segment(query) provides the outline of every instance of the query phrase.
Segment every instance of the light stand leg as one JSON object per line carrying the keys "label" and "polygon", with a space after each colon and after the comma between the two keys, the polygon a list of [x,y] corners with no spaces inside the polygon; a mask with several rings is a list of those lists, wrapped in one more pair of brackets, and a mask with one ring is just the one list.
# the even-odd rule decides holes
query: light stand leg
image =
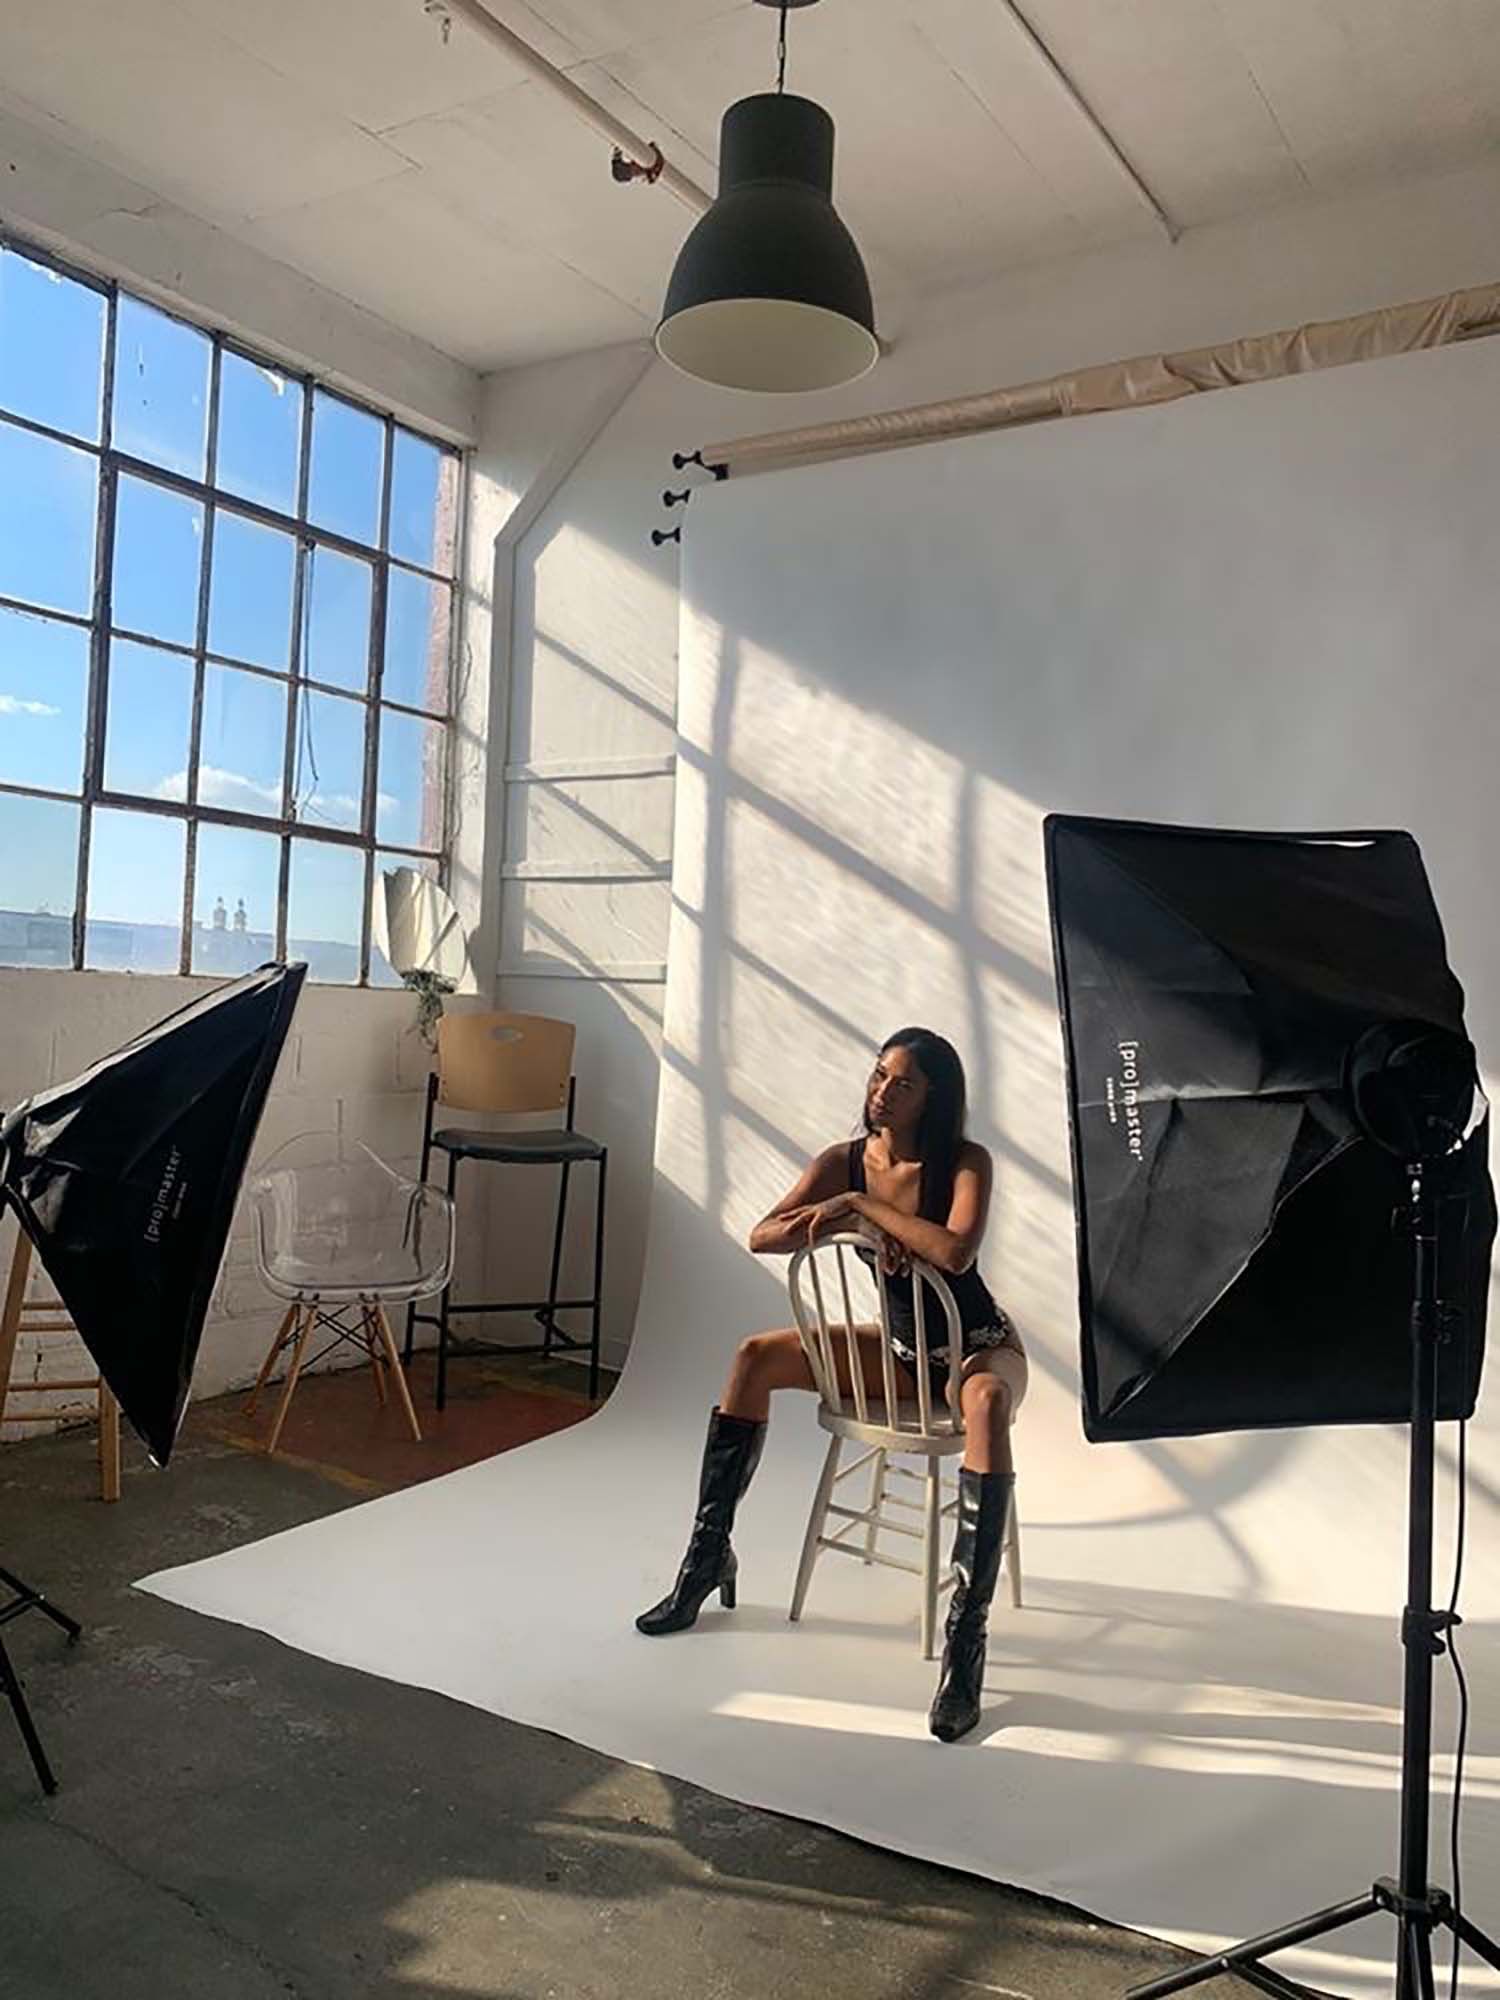
{"label": "light stand leg", "polygon": [[1397,1917],[1396,2000],[1436,2000],[1431,1941],[1434,1930],[1445,1925],[1484,1961],[1500,1969],[1500,1947],[1453,1911],[1450,1896],[1428,1882],[1431,1785],[1432,1666],[1455,1619],[1432,1606],[1435,1435],[1440,1331],[1437,1202],[1425,1189],[1423,1168],[1414,1165],[1409,1222],[1415,1249],[1411,1320],[1413,1359],[1408,1531],[1408,1593],[1401,1634],[1405,1653],[1399,1879],[1381,1878],[1369,1894],[1248,1941],[1166,1977],[1130,1989],[1126,2000],[1158,2000],[1230,1972],[1267,1993],[1296,1997],[1302,1990],[1259,1961],[1277,1952],[1322,1937],[1384,1909]]}
{"label": "light stand leg", "polygon": [[[50,1795],[57,1791],[57,1783],[29,1710],[22,1685],[4,1646],[0,1641],[0,1688],[8,1699],[43,1790]],[[40,1611],[67,1634],[69,1643],[77,1642],[82,1630],[78,1622],[49,1602],[44,1595],[7,1570],[0,1568],[0,1581],[14,1593],[13,1600],[0,1609],[0,1627],[31,1610]]]}

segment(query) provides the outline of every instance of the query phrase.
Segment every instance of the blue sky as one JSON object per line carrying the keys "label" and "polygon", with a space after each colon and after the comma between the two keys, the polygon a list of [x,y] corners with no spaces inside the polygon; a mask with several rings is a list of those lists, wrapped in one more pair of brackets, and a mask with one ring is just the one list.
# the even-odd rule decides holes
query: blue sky
{"label": "blue sky", "polygon": [[[223,506],[214,515],[208,649],[227,658],[205,668],[199,798],[247,813],[281,813],[288,701],[292,634],[295,539]],[[298,695],[292,793],[304,823],[356,828],[364,779],[366,708],[348,697],[367,688],[374,568],[361,559],[319,546],[310,558],[305,625],[308,672],[328,688]],[[91,453],[0,423],[0,595],[84,617],[92,609],[98,473]],[[106,326],[104,298],[10,252],[0,252],[0,407],[97,443]],[[75,791],[81,780],[89,635],[55,620],[0,608],[0,781]],[[114,443],[135,456],[197,479],[206,472],[212,346],[204,336],[134,301],[120,299],[115,364]],[[114,626],[189,650],[195,641],[207,519],[199,501],[122,474],[115,518]],[[109,788],[157,798],[185,798],[194,680],[191,657],[113,636],[104,770]],[[304,392],[300,384],[226,350],[222,360],[217,465],[220,488],[271,508],[294,509]],[[177,922],[182,906],[184,826],[159,817],[116,811],[96,814],[90,873],[90,914],[136,922]],[[316,393],[309,489],[311,523],[371,543],[379,534],[385,427],[373,416]],[[77,807],[0,794],[0,907],[72,909],[78,817]],[[244,900],[252,929],[273,925],[279,844],[268,834],[200,828],[194,917],[207,923],[216,900]],[[387,603],[385,693],[400,702],[422,703],[433,642],[445,640],[449,592],[393,567]],[[293,933],[359,941],[361,855],[300,842],[294,846],[290,914]],[[398,429],[391,463],[390,550],[405,561],[434,564],[438,485],[452,470],[437,447]],[[378,722],[377,835],[394,843],[419,841],[424,743],[433,726],[386,710]]]}

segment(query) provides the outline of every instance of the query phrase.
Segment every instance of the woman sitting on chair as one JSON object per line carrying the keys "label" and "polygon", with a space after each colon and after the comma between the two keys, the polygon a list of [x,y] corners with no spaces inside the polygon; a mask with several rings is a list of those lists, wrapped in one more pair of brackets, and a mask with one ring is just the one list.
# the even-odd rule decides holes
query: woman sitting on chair
{"label": "woman sitting on chair", "polygon": [[[863,1138],[827,1148],[812,1161],[792,1190],[751,1232],[750,1249],[761,1254],[788,1254],[829,1231],[860,1229],[871,1236],[888,1279],[891,1339],[900,1385],[915,1397],[915,1316],[910,1262],[915,1257],[945,1274],[961,1316],[964,1360],[960,1397],[966,1434],[953,1562],[954,1582],[940,1679],[929,1722],[934,1735],[949,1742],[969,1732],[979,1719],[989,1609],[1001,1560],[1014,1481],[1009,1431],[1027,1384],[1028,1363],[1016,1331],[989,1291],[974,1262],[986,1227],[993,1167],[985,1149],[965,1138],[966,1087],[961,1060],[946,1039],[912,1027],[893,1035],[881,1050],[866,1092]],[[711,1413],[693,1533],[673,1591],[635,1622],[650,1637],[692,1627],[706,1599],[717,1590],[726,1609],[735,1606],[737,1564],[730,1538],[734,1517],[761,1455],[773,1391],[815,1388],[796,1330],[751,1335],[738,1348],[719,1406]],[[947,1393],[948,1360],[946,1316],[931,1310],[925,1316],[934,1403]],[[867,1385],[879,1393],[883,1372],[879,1329],[860,1329],[860,1355]],[[847,1361],[841,1353],[839,1365],[847,1393]]]}

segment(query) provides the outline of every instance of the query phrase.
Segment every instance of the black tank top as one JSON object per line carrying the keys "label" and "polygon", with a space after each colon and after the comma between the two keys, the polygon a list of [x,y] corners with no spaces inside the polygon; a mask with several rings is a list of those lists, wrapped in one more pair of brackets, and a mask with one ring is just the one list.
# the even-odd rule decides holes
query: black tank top
{"label": "black tank top", "polygon": [[[964,1334],[999,1323],[1001,1314],[976,1264],[963,1272],[946,1277],[957,1308]],[[886,1278],[892,1337],[910,1346],[915,1327],[914,1281],[910,1275],[890,1275]],[[946,1320],[935,1296],[924,1301],[924,1319],[928,1348],[945,1346],[948,1337]],[[866,1193],[865,1140],[857,1139],[850,1143],[848,1172],[851,1192]],[[873,1252],[862,1250],[858,1254],[874,1269],[876,1259]]]}

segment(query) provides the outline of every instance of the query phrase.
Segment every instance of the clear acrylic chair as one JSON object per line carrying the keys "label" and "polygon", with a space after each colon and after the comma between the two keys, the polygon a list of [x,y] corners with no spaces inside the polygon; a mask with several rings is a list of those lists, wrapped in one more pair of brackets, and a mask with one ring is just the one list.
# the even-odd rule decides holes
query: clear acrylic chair
{"label": "clear acrylic chair", "polygon": [[[795,1254],[787,1279],[793,1314],[819,1399],[818,1423],[831,1438],[811,1510],[789,1616],[799,1620],[819,1555],[828,1550],[921,1577],[920,1641],[923,1658],[934,1658],[940,1598],[953,1581],[944,1571],[943,1524],[957,1511],[957,1497],[943,1486],[944,1464],[961,1456],[966,1441],[961,1410],[962,1324],[952,1293],[939,1271],[913,1259],[917,1367],[915,1393],[900,1380],[890,1342],[889,1296],[885,1276],[857,1254],[872,1243],[857,1233],[840,1231]],[[926,1336],[932,1300],[945,1320],[948,1371],[945,1395],[935,1397]],[[882,1380],[873,1392],[863,1378],[857,1333],[873,1326],[881,1330]],[[1004,1557],[1014,1607],[1021,1604],[1020,1530],[1013,1498]],[[867,1467],[871,1468],[869,1499],[863,1508],[841,1503],[837,1488]],[[913,1561],[880,1548],[882,1536],[920,1543],[920,1560]],[[845,1445],[864,1447],[848,1466],[839,1464]],[[845,1359],[851,1386],[847,1394],[840,1384],[837,1361]],[[898,1462],[905,1457],[918,1461],[918,1471]]]}
{"label": "clear acrylic chair", "polygon": [[[441,1292],[451,1278],[454,1253],[453,1206],[442,1191],[401,1176],[361,1144],[348,1145],[335,1135],[311,1134],[290,1141],[265,1163],[251,1182],[254,1252],[259,1276],[288,1307],[262,1366],[247,1408],[252,1413],[281,1356],[290,1350],[290,1362],[266,1450],[275,1452],[297,1384],[306,1368],[347,1342],[368,1358],[382,1406],[393,1385],[413,1438],[420,1442],[421,1432],[387,1310]],[[307,1348],[316,1333],[331,1337],[310,1361]]]}

